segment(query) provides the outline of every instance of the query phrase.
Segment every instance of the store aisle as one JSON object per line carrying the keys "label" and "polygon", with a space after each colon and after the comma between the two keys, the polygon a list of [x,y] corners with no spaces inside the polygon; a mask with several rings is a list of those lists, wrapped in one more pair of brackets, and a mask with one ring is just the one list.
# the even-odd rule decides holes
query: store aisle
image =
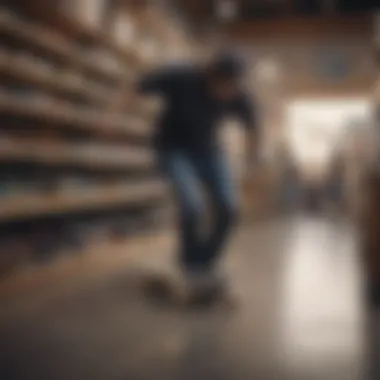
{"label": "store aisle", "polygon": [[226,264],[232,274],[235,288],[241,299],[241,307],[234,312],[224,313],[219,310],[188,312],[155,305],[143,299],[136,285],[141,272],[156,265],[167,266],[170,259],[170,239],[163,239],[150,246],[149,251],[127,260],[119,261],[114,259],[112,265],[104,266],[104,274],[92,277],[87,275],[90,266],[82,262],[82,271],[78,270],[64,281],[65,286],[44,285],[44,289],[24,297],[3,300],[0,315],[0,379],[53,379],[57,380],[134,379],[237,379],[303,379],[313,380],[362,379],[363,347],[363,318],[360,307],[359,292],[360,279],[355,246],[355,234],[351,226],[343,222],[300,217],[241,229],[230,247],[230,254]]}

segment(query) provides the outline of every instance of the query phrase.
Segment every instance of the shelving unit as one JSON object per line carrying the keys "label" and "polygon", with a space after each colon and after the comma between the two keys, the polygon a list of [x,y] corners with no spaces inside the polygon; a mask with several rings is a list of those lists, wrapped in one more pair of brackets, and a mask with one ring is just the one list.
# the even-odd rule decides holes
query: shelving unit
{"label": "shelving unit", "polygon": [[39,194],[10,196],[5,199],[0,200],[0,222],[21,219],[31,219],[29,218],[76,212],[98,209],[102,209],[125,203],[142,203],[163,198],[165,187],[159,181],[149,180],[124,185],[108,186],[98,187],[90,191],[72,190],[62,194],[44,195]]}
{"label": "shelving unit", "polygon": [[68,63],[81,69],[106,78],[112,81],[119,81],[121,76],[125,78],[133,79],[133,70],[144,68],[144,63],[139,57],[137,51],[128,51],[117,45],[114,41],[99,30],[87,28],[79,22],[72,20],[55,11],[53,19],[49,20],[55,27],[67,34],[72,38],[78,37],[81,39],[92,40],[97,46],[106,48],[130,65],[132,64],[132,69],[121,72],[117,72],[103,68],[84,56],[81,52],[74,48],[70,43],[68,39],[49,29],[49,33],[46,33],[46,29],[36,24],[18,18],[6,8],[0,8],[0,26],[2,33],[10,35],[14,38],[17,38],[46,51],[49,54],[55,55]]}
{"label": "shelving unit", "polygon": [[[148,228],[152,221],[147,215],[157,215],[160,208],[165,208],[167,196],[166,186],[155,172],[155,160],[150,145],[154,118],[159,110],[156,102],[127,95],[123,100],[124,92],[134,93],[133,84],[144,71],[165,57],[163,53],[156,60],[143,58],[144,54],[139,52],[139,35],[147,35],[143,8],[139,9],[135,24],[136,43],[122,47],[103,26],[91,27],[80,21],[80,17],[70,16],[59,9],[60,1],[53,3],[45,0],[29,1],[18,0],[0,8],[0,32],[4,41],[0,46],[0,206],[0,252],[7,252],[5,258],[0,255],[0,266],[12,256],[12,261],[25,260],[25,254],[17,254],[22,244],[29,260],[36,256],[52,256],[64,245],[75,240],[75,250],[84,251],[88,241],[95,235],[112,236],[117,231],[116,235],[128,236],[139,224]],[[165,46],[163,28],[156,25],[156,35],[149,24],[150,33],[157,39],[157,46]],[[129,12],[128,7],[124,6],[118,12]],[[131,9],[130,20],[136,16]]]}
{"label": "shelving unit", "polygon": [[17,81],[37,86],[52,92],[70,94],[82,96],[88,98],[90,101],[100,105],[107,101],[110,95],[101,86],[91,85],[91,83],[87,83],[76,81],[64,81],[58,78],[54,72],[49,72],[31,63],[21,61],[17,59],[17,56],[12,56],[4,51],[0,51],[0,74],[4,76],[8,76]]}
{"label": "shelving unit", "polygon": [[117,82],[120,78],[120,73],[113,72],[105,69],[96,64],[91,60],[87,58],[78,51],[75,50],[68,40],[55,32],[46,33],[45,29],[30,22],[18,18],[6,8],[0,8],[0,23],[1,33],[23,41],[40,50],[44,50],[47,54],[52,55],[79,69],[104,78],[112,82]]}
{"label": "shelving unit", "polygon": [[17,95],[10,94],[5,92],[0,92],[0,112],[4,115],[8,115],[28,118],[34,120],[43,120],[52,123],[50,127],[58,129],[61,128],[62,124],[69,125],[75,129],[87,132],[97,132],[113,133],[119,135],[127,135],[137,137],[149,137],[150,128],[146,120],[132,116],[103,112],[93,108],[87,107],[80,107],[66,101],[57,101],[51,98],[41,98],[37,96],[31,99],[24,99]]}
{"label": "shelving unit", "polygon": [[3,139],[0,139],[0,161],[10,160],[14,161],[59,166],[65,165],[96,169],[101,170],[125,170],[129,169],[146,170],[154,167],[154,158],[152,153],[149,149],[130,148],[126,151],[123,147],[101,146],[94,144],[85,144],[79,143],[75,144],[59,143],[55,143],[47,144],[38,139]]}

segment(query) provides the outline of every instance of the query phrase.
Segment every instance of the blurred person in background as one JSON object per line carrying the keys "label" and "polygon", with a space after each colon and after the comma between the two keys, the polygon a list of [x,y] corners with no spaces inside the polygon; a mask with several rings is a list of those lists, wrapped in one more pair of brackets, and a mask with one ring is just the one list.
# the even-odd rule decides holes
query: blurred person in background
{"label": "blurred person in background", "polygon": [[[139,93],[146,95],[161,95],[165,101],[165,109],[159,121],[154,141],[158,154],[160,167],[173,186],[179,204],[180,218],[179,226],[180,242],[180,262],[186,285],[190,291],[214,290],[218,292],[226,289],[226,282],[217,269],[218,260],[236,219],[238,199],[228,166],[226,154],[220,146],[217,137],[218,126],[222,118],[230,115],[239,117],[247,128],[247,152],[246,181],[248,185],[257,151],[257,138],[254,107],[244,90],[244,78],[245,70],[243,61],[235,54],[228,52],[219,55],[206,65],[192,65],[188,64],[164,67],[143,77],[138,84]],[[210,205],[213,215],[209,233],[205,236],[204,231],[200,231],[204,212]],[[209,203],[204,205],[201,199],[205,189]]]}

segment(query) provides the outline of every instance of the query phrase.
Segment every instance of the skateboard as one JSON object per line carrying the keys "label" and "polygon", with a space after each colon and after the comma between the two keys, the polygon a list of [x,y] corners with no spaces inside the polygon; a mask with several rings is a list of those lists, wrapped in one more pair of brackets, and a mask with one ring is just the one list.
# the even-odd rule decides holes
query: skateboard
{"label": "skateboard", "polygon": [[162,304],[173,305],[182,308],[189,309],[205,308],[217,306],[231,309],[236,306],[236,300],[232,299],[232,298],[226,287],[220,286],[210,286],[206,288],[198,289],[191,289],[170,278],[156,275],[145,279],[144,284],[144,293],[151,299]]}

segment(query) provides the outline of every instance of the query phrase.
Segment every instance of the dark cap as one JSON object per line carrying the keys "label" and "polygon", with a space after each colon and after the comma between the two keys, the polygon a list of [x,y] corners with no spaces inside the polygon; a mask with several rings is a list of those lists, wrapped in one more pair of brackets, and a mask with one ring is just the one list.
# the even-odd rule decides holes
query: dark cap
{"label": "dark cap", "polygon": [[242,75],[245,69],[244,61],[238,55],[231,52],[225,52],[220,54],[215,58],[211,64],[211,70],[214,75],[225,78],[236,78]]}

